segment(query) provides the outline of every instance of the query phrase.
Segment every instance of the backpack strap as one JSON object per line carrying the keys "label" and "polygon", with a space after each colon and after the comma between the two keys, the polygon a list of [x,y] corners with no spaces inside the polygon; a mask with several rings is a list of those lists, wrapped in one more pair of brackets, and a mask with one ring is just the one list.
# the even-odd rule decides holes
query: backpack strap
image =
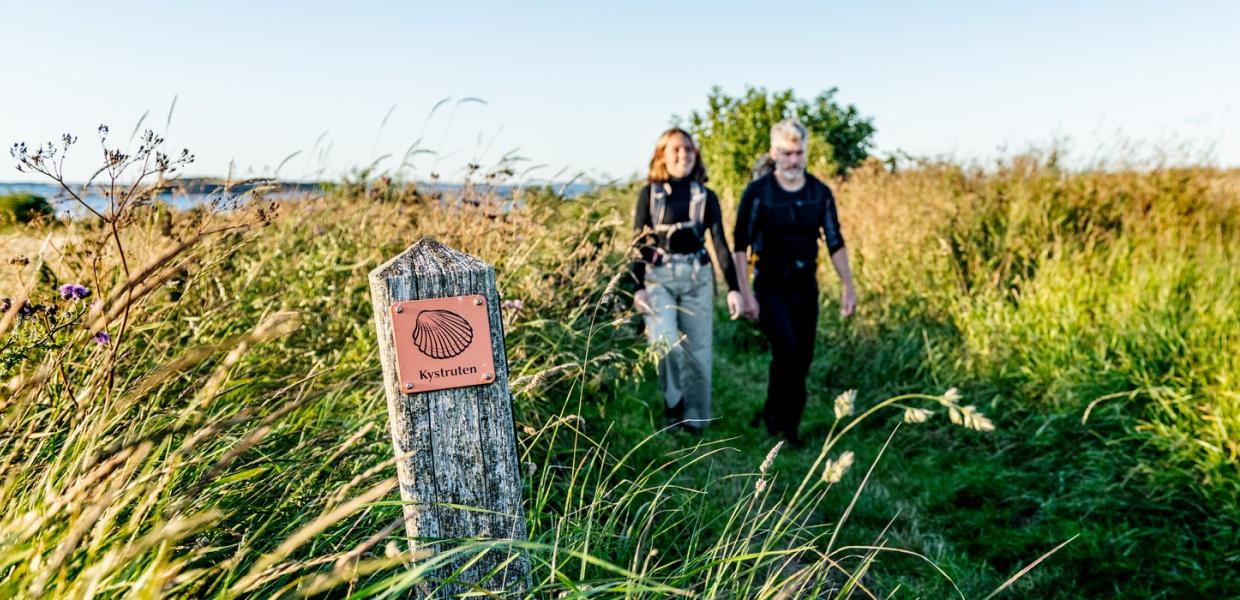
{"label": "backpack strap", "polygon": [[822,216],[820,225],[822,237],[827,246],[829,253],[843,246],[844,242],[840,229],[837,211],[835,206],[833,193],[827,185],[810,175],[810,182],[814,184],[814,188],[811,194],[811,199],[822,209]]}
{"label": "backpack strap", "polygon": [[670,183],[651,183],[650,205],[653,229],[656,233],[668,236],[683,229],[692,229],[700,240],[704,240],[705,229],[705,213],[708,195],[704,186],[697,182],[691,182],[690,219],[686,221],[666,224],[662,223],[666,210],[667,198],[670,194]]}
{"label": "backpack strap", "polygon": [[761,213],[761,206],[764,200],[774,194],[773,184],[773,175],[768,174],[763,176],[766,180],[762,190],[754,196],[751,206],[747,229],[748,237],[752,251],[751,255],[756,255],[762,251],[762,232],[757,223]]}
{"label": "backpack strap", "polygon": [[806,183],[809,187],[808,193],[808,197],[811,203],[818,206],[823,206],[825,199],[824,189],[825,185],[819,180],[807,171],[805,175],[806,179]]}
{"label": "backpack strap", "polygon": [[650,185],[650,214],[654,228],[657,230],[664,216],[666,209],[666,199],[670,191],[670,185],[665,182],[652,182]]}
{"label": "backpack strap", "polygon": [[708,196],[705,187],[700,183],[694,180],[691,185],[690,219],[694,230],[697,236],[700,240],[704,240],[706,228],[705,221],[706,208]]}

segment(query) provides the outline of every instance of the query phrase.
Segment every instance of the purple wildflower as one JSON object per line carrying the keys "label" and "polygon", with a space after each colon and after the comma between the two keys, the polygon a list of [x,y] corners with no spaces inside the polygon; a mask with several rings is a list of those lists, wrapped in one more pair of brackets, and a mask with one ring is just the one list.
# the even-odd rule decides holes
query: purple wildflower
{"label": "purple wildflower", "polygon": [[59,287],[59,292],[62,298],[68,300],[70,299],[77,300],[85,299],[91,295],[91,290],[88,288],[79,284],[65,284]]}
{"label": "purple wildflower", "polygon": [[27,301],[18,309],[19,315],[23,317],[28,317],[34,314],[38,310],[38,306],[32,305]]}
{"label": "purple wildflower", "polygon": [[12,306],[12,302],[11,298],[6,297],[0,300],[0,313],[5,313],[9,311]]}
{"label": "purple wildflower", "polygon": [[511,310],[517,312],[523,310],[524,306],[522,300],[518,299],[513,299],[511,300],[506,300],[502,302],[501,307],[506,310]]}
{"label": "purple wildflower", "polygon": [[101,330],[94,334],[93,338],[96,343],[101,346],[106,346],[111,343],[112,339],[110,335],[105,331]]}

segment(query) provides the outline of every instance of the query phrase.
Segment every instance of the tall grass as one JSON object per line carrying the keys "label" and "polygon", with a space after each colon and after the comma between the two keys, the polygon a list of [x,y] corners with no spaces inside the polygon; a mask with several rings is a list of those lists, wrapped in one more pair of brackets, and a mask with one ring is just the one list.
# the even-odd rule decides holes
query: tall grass
{"label": "tall grass", "polygon": [[1006,394],[1030,407],[1074,412],[1088,425],[1089,412],[1109,408],[1137,419],[1137,427],[1182,467],[1192,467],[1201,486],[1235,494],[1240,414],[1235,381],[1240,372],[1240,280],[1240,194],[1222,184],[1235,181],[1235,174],[1204,168],[1153,169],[1147,172],[1065,172],[1050,160],[1028,155],[1003,164],[994,172],[970,171],[947,164],[901,174],[864,173],[843,185],[844,209],[861,218],[854,220],[867,291],[895,298],[883,308],[905,307],[915,298],[917,311],[956,330],[956,343],[947,360],[959,363],[946,370],[1006,388]]}
{"label": "tall grass", "polygon": [[[647,351],[628,306],[623,277],[634,188],[617,187],[568,201],[547,190],[523,190],[519,207],[509,212],[485,182],[445,196],[396,182],[352,181],[278,208],[256,200],[223,210],[170,211],[151,204],[139,185],[114,212],[96,218],[31,226],[27,237],[58,241],[11,272],[4,291],[18,303],[4,315],[0,406],[0,596],[391,596],[448,589],[436,566],[505,543],[459,539],[438,555],[410,554],[405,543],[365,280],[369,269],[425,235],[495,264],[503,297],[530,539],[521,543],[534,567],[527,593],[536,596],[876,597],[906,591],[973,598],[1002,588],[1040,595],[1090,588],[1076,565],[1094,561],[1119,574],[1149,565],[1102,543],[1112,530],[1142,541],[1161,534],[1165,561],[1196,562],[1205,558],[1176,529],[1185,519],[1154,523],[1191,500],[1220,515],[1190,527],[1207,550],[1225,548],[1236,521],[1236,335],[1236,192],[1225,173],[1197,169],[1120,173],[1066,173],[1044,160],[1022,159],[990,172],[937,163],[894,174],[872,167],[836,184],[863,297],[863,317],[845,325],[824,318],[807,429],[821,444],[800,453],[775,446],[742,423],[762,396],[762,340],[746,325],[720,321],[719,420],[704,441],[658,431],[649,395]],[[1223,590],[1236,582],[1212,564],[1114,584],[1112,591]],[[1064,504],[1074,510],[1147,509],[1135,527],[1090,527],[1088,517],[1054,512]],[[1112,497],[1065,496],[1003,480],[1016,470]],[[93,290],[90,298],[60,298],[60,285],[77,283]],[[1023,568],[1079,533],[1083,535],[1024,575]],[[1031,449],[1045,450],[1048,462],[1019,463]],[[983,479],[992,483],[979,503],[967,499]],[[985,522],[986,529],[961,534],[961,522]]]}
{"label": "tall grass", "polygon": [[[1240,590],[1236,571],[1240,494],[1240,403],[1237,394],[1240,341],[1240,236],[1240,196],[1235,172],[1202,167],[1073,172],[1060,167],[1051,153],[1016,157],[985,169],[931,162],[894,174],[875,168],[859,171],[837,189],[866,310],[853,324],[823,328],[825,357],[815,368],[826,385],[857,387],[881,395],[957,384],[997,420],[995,443],[966,449],[948,441],[902,453],[907,471],[892,482],[916,500],[910,525],[893,527],[893,540],[924,549],[960,579],[994,580],[1002,575],[964,565],[977,557],[1002,571],[1025,560],[1029,553],[1079,532],[1083,536],[1016,585],[1039,596],[1144,597],[1227,596]],[[953,455],[968,450],[971,461]]]}

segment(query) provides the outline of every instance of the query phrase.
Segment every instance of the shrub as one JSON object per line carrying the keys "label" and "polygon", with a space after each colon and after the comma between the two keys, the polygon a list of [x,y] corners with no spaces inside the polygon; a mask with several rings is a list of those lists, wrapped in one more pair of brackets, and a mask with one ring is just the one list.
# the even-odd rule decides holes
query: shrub
{"label": "shrub", "polygon": [[0,225],[27,223],[41,216],[48,217],[54,214],[51,206],[44,197],[30,193],[21,192],[0,195]]}
{"label": "shrub", "polygon": [[821,177],[843,174],[862,163],[867,158],[875,129],[870,118],[862,116],[854,105],[842,106],[835,101],[836,87],[823,92],[810,101],[796,98],[791,90],[769,92],[762,88],[747,88],[743,96],[731,97],[715,86],[708,96],[706,110],[701,113],[694,111],[689,115],[687,127],[701,146],[701,156],[708,166],[713,186],[722,194],[738,197],[747,182],[756,159],[768,151],[770,126],[783,119],[795,116],[806,126],[810,135],[808,152],[809,170]]}

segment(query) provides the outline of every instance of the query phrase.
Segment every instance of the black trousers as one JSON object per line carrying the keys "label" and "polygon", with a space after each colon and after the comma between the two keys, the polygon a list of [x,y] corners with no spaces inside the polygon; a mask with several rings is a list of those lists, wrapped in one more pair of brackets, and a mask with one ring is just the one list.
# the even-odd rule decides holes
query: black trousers
{"label": "black trousers", "polygon": [[762,416],[769,434],[781,434],[789,440],[798,439],[798,429],[807,400],[806,381],[813,357],[819,308],[818,287],[814,267],[791,272],[784,271],[775,277],[767,276],[759,270],[755,277],[754,287],[760,310],[760,325],[770,344],[772,356],[769,369],[768,392]]}

